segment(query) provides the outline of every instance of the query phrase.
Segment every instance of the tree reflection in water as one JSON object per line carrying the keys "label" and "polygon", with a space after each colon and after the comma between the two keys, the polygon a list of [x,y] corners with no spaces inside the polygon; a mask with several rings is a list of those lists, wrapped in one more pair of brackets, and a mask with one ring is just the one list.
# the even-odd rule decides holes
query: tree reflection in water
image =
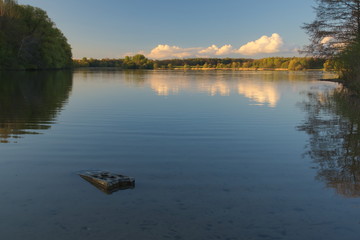
{"label": "tree reflection in water", "polygon": [[7,143],[20,137],[25,134],[39,134],[40,130],[49,129],[59,113],[68,99],[72,88],[72,72],[68,71],[54,71],[50,72],[0,72],[0,143]]}
{"label": "tree reflection in water", "polygon": [[336,189],[336,192],[346,197],[360,197],[360,134],[359,130],[360,118],[360,99],[350,94],[349,91],[343,88],[337,88],[337,89],[325,92],[319,93],[315,91],[308,93],[308,101],[301,103],[301,107],[307,114],[306,119],[302,125],[298,127],[300,131],[305,131],[310,137],[309,143],[306,154],[311,157],[318,167],[317,179],[326,183],[327,186]]}

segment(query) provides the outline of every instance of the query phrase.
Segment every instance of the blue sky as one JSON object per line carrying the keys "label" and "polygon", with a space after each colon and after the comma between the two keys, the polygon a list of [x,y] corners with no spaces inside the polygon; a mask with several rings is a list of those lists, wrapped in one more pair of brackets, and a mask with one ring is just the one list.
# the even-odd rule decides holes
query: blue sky
{"label": "blue sky", "polygon": [[50,17],[63,32],[72,46],[74,58],[90,57],[99,58],[115,58],[138,53],[142,53],[151,58],[198,57],[246,57],[257,58],[271,56],[293,56],[298,55],[296,49],[308,43],[308,38],[300,26],[305,22],[311,22],[314,18],[313,6],[315,0],[221,0],[184,0],[180,1],[164,0],[105,0],[101,1],[85,0],[19,0],[19,4],[28,4],[44,9]]}

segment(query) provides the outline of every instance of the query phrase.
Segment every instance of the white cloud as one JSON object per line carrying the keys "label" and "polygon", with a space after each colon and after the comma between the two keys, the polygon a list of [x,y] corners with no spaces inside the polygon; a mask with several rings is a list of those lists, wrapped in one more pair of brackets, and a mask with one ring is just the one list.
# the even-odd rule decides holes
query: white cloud
{"label": "white cloud", "polygon": [[324,37],[321,41],[320,43],[326,45],[327,44],[331,44],[334,40],[334,38],[330,36],[326,37]]}
{"label": "white cloud", "polygon": [[270,36],[264,36],[254,41],[248,43],[242,46],[238,49],[234,49],[232,45],[228,44],[220,47],[213,45],[206,47],[182,48],[178,46],[172,46],[164,44],[162,46],[161,44],[151,50],[149,54],[144,54],[148,57],[154,59],[179,58],[202,57],[215,57],[229,55],[248,55],[265,54],[276,53],[281,51],[284,44],[282,39],[280,35],[275,33]]}
{"label": "white cloud", "polygon": [[221,47],[220,48],[215,45],[213,45],[207,48],[197,47],[199,48],[183,48],[176,46],[172,46],[164,44],[165,45],[159,45],[153,49],[151,51],[147,56],[147,57],[155,59],[176,58],[198,57],[215,56],[225,55],[233,53],[233,47],[230,45],[225,45]]}
{"label": "white cloud", "polygon": [[220,49],[215,45],[213,45],[209,47],[199,51],[200,54],[214,54]]}
{"label": "white cloud", "polygon": [[220,47],[216,53],[216,55],[225,55],[229,54],[233,52],[233,48],[232,45],[225,45],[221,47],[221,49]]}
{"label": "white cloud", "polygon": [[199,51],[198,53],[201,54],[207,54],[219,56],[220,55],[225,55],[233,53],[233,49],[232,45],[225,45],[221,47],[220,48],[215,45],[213,45],[209,47]]}
{"label": "white cloud", "polygon": [[340,49],[346,47],[346,44],[345,43],[341,43],[337,42],[335,38],[330,36],[326,36],[328,37],[324,37],[320,42],[321,44],[326,46],[329,47],[339,48]]}
{"label": "white cloud", "polygon": [[184,58],[193,56],[194,54],[198,52],[198,48],[181,48],[177,46],[162,45],[158,45],[158,46],[151,50],[150,54],[147,55],[149,56],[147,57],[156,59],[167,58]]}
{"label": "white cloud", "polygon": [[258,39],[254,41],[249,42],[238,49],[237,52],[244,55],[253,55],[265,53],[274,53],[279,52],[284,43],[281,36],[279,34],[275,33],[270,36],[265,36],[265,35]]}

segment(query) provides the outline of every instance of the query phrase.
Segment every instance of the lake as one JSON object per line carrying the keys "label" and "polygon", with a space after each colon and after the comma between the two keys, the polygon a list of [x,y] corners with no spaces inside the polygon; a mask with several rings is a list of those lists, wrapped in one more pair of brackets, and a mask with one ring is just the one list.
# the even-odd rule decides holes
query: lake
{"label": "lake", "polygon": [[[360,115],[356,108],[356,101],[348,98],[338,84],[318,80],[332,75],[318,71],[298,72],[263,71],[141,71],[93,70],[89,69],[70,72],[0,72],[0,239],[88,239],[210,239],[238,240],[267,239],[289,239],[293,240],[314,239],[358,239],[360,224],[360,134],[358,130]],[[105,194],[78,176],[77,172],[90,169],[107,170],[136,178],[136,188]]]}

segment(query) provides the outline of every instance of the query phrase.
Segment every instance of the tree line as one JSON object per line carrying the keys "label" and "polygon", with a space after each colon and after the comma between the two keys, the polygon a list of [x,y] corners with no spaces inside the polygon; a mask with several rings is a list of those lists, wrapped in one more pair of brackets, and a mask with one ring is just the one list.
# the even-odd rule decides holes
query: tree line
{"label": "tree line", "polygon": [[71,48],[63,34],[55,25],[44,10],[27,5],[20,5],[14,0],[0,0],[0,70],[15,69],[54,69],[70,67],[72,63],[72,57]]}
{"label": "tree line", "polygon": [[179,59],[153,60],[147,59],[144,55],[138,54],[131,57],[128,56],[123,59],[100,59],[86,58],[75,60],[73,62],[74,67],[112,67],[124,69],[172,69],[176,68],[191,69],[273,69],[294,70],[296,71],[310,69],[323,69],[330,70],[335,66],[324,58],[304,57],[294,57],[290,58],[280,57],[274,57],[259,59],[237,58],[197,58]]}
{"label": "tree line", "polygon": [[317,5],[315,8],[316,16],[314,21],[310,23],[306,23],[303,27],[308,34],[310,39],[310,44],[303,49],[303,52],[314,56],[326,58],[328,59],[328,65],[334,68],[339,72],[340,78],[345,85],[359,94],[360,94],[360,0],[317,0]]}

